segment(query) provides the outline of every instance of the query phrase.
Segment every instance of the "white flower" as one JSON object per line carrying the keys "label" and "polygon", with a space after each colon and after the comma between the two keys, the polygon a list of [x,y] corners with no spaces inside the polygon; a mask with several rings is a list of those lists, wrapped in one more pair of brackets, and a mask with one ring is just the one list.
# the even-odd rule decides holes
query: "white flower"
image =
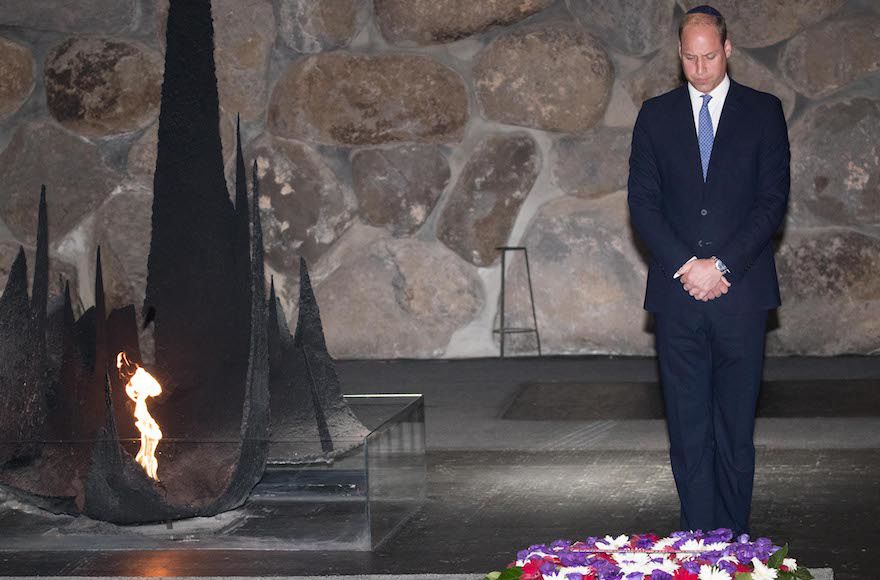
{"label": "white flower", "polygon": [[679,551],[686,552],[699,552],[706,551],[708,548],[704,544],[703,539],[690,539],[685,542],[680,546]]}
{"label": "white flower", "polygon": [[660,551],[672,546],[672,545],[676,543],[677,539],[672,537],[666,537],[656,541],[652,549]]}
{"label": "white flower", "polygon": [[764,564],[756,557],[751,560],[751,562],[754,568],[752,575],[753,580],[775,580],[777,577],[777,570],[769,567]]}
{"label": "white flower", "polygon": [[606,535],[604,539],[596,542],[597,547],[603,550],[618,550],[629,543],[629,537],[625,535],[621,535],[616,538],[612,538],[610,535]]}
{"label": "white flower", "polygon": [[705,545],[705,549],[709,551],[722,551],[727,548],[730,544],[726,542],[718,542]]}
{"label": "white flower", "polygon": [[698,577],[701,580],[730,580],[731,576],[726,572],[719,568],[707,565],[701,565]]}
{"label": "white flower", "polygon": [[636,553],[631,552],[627,553],[619,553],[612,555],[624,576],[634,572],[639,572],[643,574],[650,573],[653,568],[649,568],[651,558],[649,554],[645,553]]}
{"label": "white flower", "polygon": [[782,564],[783,565],[787,567],[789,571],[793,571],[797,569],[797,564],[795,559],[791,558],[784,558]]}
{"label": "white flower", "polygon": [[652,572],[658,569],[671,575],[672,575],[680,568],[679,564],[675,561],[671,560],[668,556],[664,555],[661,562],[652,562],[649,566]]}

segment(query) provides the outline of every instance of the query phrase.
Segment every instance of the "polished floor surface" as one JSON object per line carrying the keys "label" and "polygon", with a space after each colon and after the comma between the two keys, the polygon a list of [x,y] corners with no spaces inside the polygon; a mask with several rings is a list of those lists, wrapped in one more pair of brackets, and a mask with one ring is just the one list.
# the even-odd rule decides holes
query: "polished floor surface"
{"label": "polished floor surface", "polygon": [[[616,383],[641,384],[642,405],[649,410],[656,370],[654,360],[603,357],[449,361],[341,362],[340,373],[347,392],[420,392],[425,394],[428,455],[428,497],[424,508],[390,541],[374,553],[162,550],[114,552],[0,551],[0,575],[131,576],[276,576],[355,574],[477,573],[501,568],[514,558],[515,551],[533,543],[608,533],[651,531],[663,534],[677,527],[677,501],[669,467],[663,418],[622,418],[621,408],[633,402],[622,395],[616,406],[603,394],[607,414],[582,418],[569,411],[552,414],[553,384],[560,387],[558,403],[588,407],[590,389]],[[790,543],[792,553],[811,568],[831,567],[837,579],[880,578],[877,561],[880,530],[880,418],[876,413],[880,390],[871,387],[880,376],[880,357],[825,359],[770,359],[764,377],[769,383],[783,385],[767,402],[783,410],[759,416],[756,434],[758,461],[752,522],[753,532]],[[786,398],[792,398],[797,413],[784,412]],[[536,407],[536,413],[522,412],[529,399]],[[846,396],[846,404],[835,405],[835,397]],[[540,382],[542,397],[533,391]]]}

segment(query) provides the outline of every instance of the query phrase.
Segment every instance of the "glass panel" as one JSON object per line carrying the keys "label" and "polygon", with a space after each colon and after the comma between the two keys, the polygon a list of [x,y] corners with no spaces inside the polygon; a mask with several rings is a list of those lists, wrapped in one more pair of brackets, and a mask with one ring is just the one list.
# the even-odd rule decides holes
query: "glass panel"
{"label": "glass panel", "polygon": [[[373,549],[388,539],[410,518],[417,512],[425,498],[426,465],[425,452],[425,431],[423,398],[418,396],[391,418],[376,428],[366,438],[369,515]],[[402,405],[407,400],[407,396],[389,396],[383,399],[370,397],[370,405],[391,408]]]}
{"label": "glass panel", "polygon": [[[45,466],[6,464],[0,471],[0,550],[85,550],[202,548],[209,549],[336,550],[370,550],[389,538],[421,506],[425,493],[425,448],[424,405],[421,395],[356,395],[344,397],[353,412],[371,431],[364,439],[346,441],[334,440],[335,448],[348,450],[331,461],[292,464],[270,463],[243,506],[211,517],[199,517],[141,525],[117,525],[62,513],[76,511],[72,498],[77,490],[64,490],[82,478],[48,469],[57,480],[58,497],[33,497],[14,489],[28,473],[44,473]],[[210,484],[212,473],[228,473],[227,457],[234,464],[241,443],[234,441],[204,441],[162,440],[157,452],[160,487],[171,496],[181,497],[180,482],[173,477],[184,456],[211,457],[211,461],[192,462],[192,469]],[[40,447],[39,462],[53,461],[61,465],[80,465],[87,470],[94,441],[62,442],[29,442]],[[303,441],[272,441],[270,445],[304,449]],[[123,447],[134,457],[140,440],[123,442]]]}

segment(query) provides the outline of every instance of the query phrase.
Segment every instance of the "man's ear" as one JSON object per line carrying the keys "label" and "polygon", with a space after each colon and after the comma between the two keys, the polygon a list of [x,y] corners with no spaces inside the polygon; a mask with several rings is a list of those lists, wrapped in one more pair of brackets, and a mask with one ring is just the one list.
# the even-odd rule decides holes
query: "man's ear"
{"label": "man's ear", "polygon": [[729,39],[725,41],[724,48],[727,59],[731,56],[732,52],[732,45]]}
{"label": "man's ear", "polygon": [[680,59],[681,57],[681,43],[679,40],[678,47],[678,55]]}

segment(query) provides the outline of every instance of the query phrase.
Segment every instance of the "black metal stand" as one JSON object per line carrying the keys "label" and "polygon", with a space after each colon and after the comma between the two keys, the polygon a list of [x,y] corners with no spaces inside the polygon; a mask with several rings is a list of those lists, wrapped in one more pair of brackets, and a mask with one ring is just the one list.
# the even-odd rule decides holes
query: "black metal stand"
{"label": "black metal stand", "polygon": [[[500,327],[492,331],[500,335],[500,358],[504,358],[505,354],[505,338],[507,334],[511,334],[534,333],[537,342],[538,356],[542,356],[541,345],[537,323],[533,289],[531,279],[527,249],[522,246],[503,246],[495,248],[501,252],[501,278],[500,301]],[[533,317],[533,327],[507,327],[505,320],[506,269],[506,254],[511,251],[522,251],[524,255],[531,308]]]}

